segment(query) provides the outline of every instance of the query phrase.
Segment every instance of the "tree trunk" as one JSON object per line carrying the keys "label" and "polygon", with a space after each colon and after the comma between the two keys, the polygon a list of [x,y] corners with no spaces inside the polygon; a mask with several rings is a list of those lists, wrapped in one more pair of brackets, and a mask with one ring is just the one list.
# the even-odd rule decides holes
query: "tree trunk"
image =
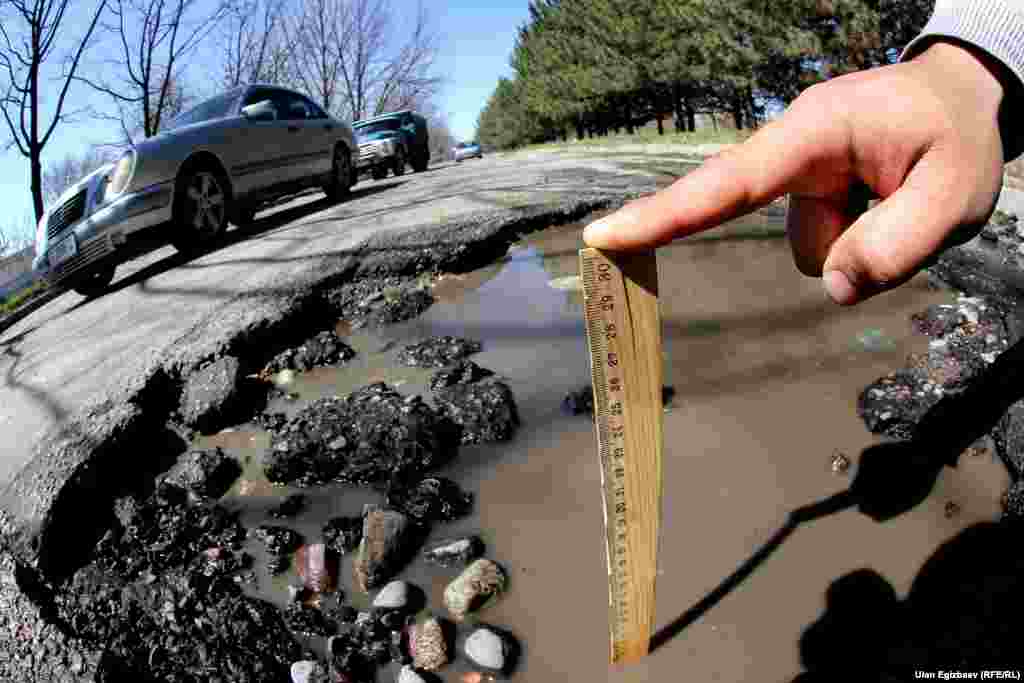
{"label": "tree trunk", "polygon": [[674,124],[676,132],[683,132],[685,129],[683,115],[682,96],[681,89],[678,82],[673,82],[672,104],[674,115]]}
{"label": "tree trunk", "polygon": [[732,112],[736,130],[742,130],[744,122],[742,102],[741,102],[738,97],[733,99]]}
{"label": "tree trunk", "polygon": [[630,98],[627,96],[623,101],[623,114],[625,121],[626,130],[629,135],[634,135],[635,133],[631,112],[631,105]]}
{"label": "tree trunk", "polygon": [[659,113],[656,115],[658,131],[659,136],[663,136],[664,134],[663,119],[662,114]]}
{"label": "tree trunk", "polygon": [[44,206],[42,194],[42,179],[41,150],[38,146],[30,145],[31,191],[36,221],[37,223],[42,216],[44,211]]}
{"label": "tree trunk", "polygon": [[583,120],[581,115],[578,115],[575,121],[576,132],[578,140],[583,141],[585,132]]}
{"label": "tree trunk", "polygon": [[696,128],[696,112],[687,102],[685,111],[686,121],[686,125],[688,132],[695,132]]}

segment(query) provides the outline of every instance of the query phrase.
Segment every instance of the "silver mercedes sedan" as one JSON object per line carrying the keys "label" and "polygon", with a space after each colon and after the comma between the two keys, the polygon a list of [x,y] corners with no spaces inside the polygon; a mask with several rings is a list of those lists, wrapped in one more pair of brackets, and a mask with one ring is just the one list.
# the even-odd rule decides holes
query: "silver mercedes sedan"
{"label": "silver mercedes sedan", "polygon": [[118,261],[118,251],[131,233],[157,226],[166,231],[172,244],[181,251],[194,251],[207,247],[223,234],[229,221],[243,227],[252,222],[256,211],[268,201],[312,187],[322,187],[332,201],[341,201],[356,182],[353,155],[358,153],[351,126],[329,115],[305,95],[277,86],[258,84],[238,87],[210,99],[175,118],[164,131],[124,152],[116,162],[102,167],[68,188],[45,212],[36,228],[34,269],[52,284],[60,283],[88,296],[102,292],[113,278]]}

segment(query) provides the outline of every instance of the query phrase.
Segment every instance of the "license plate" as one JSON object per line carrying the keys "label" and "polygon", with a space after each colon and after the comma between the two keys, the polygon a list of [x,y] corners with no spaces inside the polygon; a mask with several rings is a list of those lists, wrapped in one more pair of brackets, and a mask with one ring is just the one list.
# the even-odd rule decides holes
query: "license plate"
{"label": "license plate", "polygon": [[73,257],[77,254],[77,244],[73,233],[50,248],[48,257],[51,268],[56,267]]}

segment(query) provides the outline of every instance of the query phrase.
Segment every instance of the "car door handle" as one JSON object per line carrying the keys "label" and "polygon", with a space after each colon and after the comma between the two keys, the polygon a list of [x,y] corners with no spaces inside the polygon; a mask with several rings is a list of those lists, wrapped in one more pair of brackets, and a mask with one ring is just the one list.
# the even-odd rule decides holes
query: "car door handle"
{"label": "car door handle", "polygon": [[298,132],[300,126],[296,125],[289,125],[286,129],[290,132]]}

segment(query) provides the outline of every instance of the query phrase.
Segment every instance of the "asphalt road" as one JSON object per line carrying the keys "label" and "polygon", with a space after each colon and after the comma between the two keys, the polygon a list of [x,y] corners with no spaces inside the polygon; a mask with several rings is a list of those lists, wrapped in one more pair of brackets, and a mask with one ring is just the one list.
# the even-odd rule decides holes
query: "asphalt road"
{"label": "asphalt road", "polygon": [[244,232],[230,229],[222,247],[198,257],[186,259],[169,246],[158,246],[122,265],[108,294],[89,300],[68,291],[0,333],[0,486],[6,483],[29,460],[33,444],[54,427],[71,419],[82,406],[133,381],[158,355],[182,340],[188,331],[239,294],[272,292],[290,277],[329,255],[345,253],[373,235],[419,227],[428,241],[431,227],[478,213],[549,204],[581,193],[650,185],[650,180],[622,167],[621,153],[604,158],[591,155],[522,153],[511,156],[489,156],[480,161],[440,164],[423,173],[376,181],[360,181],[349,200],[331,207],[320,192],[298,197],[258,214],[256,224]]}

